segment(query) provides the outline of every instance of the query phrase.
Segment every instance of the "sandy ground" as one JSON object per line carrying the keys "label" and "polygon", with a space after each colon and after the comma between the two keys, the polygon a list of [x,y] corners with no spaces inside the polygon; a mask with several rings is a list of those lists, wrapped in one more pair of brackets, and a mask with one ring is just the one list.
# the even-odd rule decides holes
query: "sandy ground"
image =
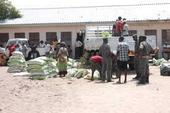
{"label": "sandy ground", "polygon": [[46,80],[42,81],[33,81],[28,79],[28,77],[19,76],[15,76],[11,74],[6,73],[7,67],[0,67],[0,113],[170,113],[170,77],[166,77],[160,76],[159,67],[150,67],[151,71],[150,83],[149,85],[139,86],[136,85],[136,81],[132,81],[132,77],[134,77],[134,74],[128,75],[128,82],[125,84],[118,84],[114,83],[118,80],[114,80],[114,82],[108,83],[98,83],[98,81],[94,81],[92,82],[87,80],[81,79],[77,79],[71,78],[73,79],[63,78],[50,78]]}

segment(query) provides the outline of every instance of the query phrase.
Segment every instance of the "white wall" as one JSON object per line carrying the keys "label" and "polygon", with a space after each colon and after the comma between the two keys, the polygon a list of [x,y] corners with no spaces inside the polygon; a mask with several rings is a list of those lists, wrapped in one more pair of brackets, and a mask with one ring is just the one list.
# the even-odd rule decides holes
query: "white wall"
{"label": "white wall", "polygon": [[57,38],[60,39],[61,39],[61,32],[72,32],[72,49],[73,51],[72,56],[74,56],[75,52],[75,43],[77,35],[77,34],[80,30],[85,29],[85,26],[81,25],[74,25],[70,26],[41,26],[37,27],[39,26],[31,27],[14,27],[4,28],[0,28],[0,33],[9,33],[9,38],[14,38],[14,33],[20,32],[24,32],[25,34],[25,36],[28,40],[29,38],[29,33],[32,32],[39,32],[40,34],[40,40],[46,41],[46,32],[57,32]]}
{"label": "white wall", "polygon": [[[72,44],[73,56],[75,52],[75,47],[76,33],[83,29],[85,29],[85,25],[82,25],[77,24],[75,25],[68,25],[64,24],[66,25],[55,25],[43,26],[25,27],[12,27],[4,28],[0,27],[0,33],[9,33],[9,37],[12,38],[14,37],[14,33],[17,32],[25,32],[26,39],[27,38],[29,38],[29,32],[40,32],[40,40],[46,40],[46,32],[57,32],[57,34],[58,38],[62,38],[61,37],[60,33],[63,32],[72,32]],[[160,54],[161,56],[162,48],[162,34],[161,30],[164,29],[170,29],[170,21],[146,21],[142,22],[138,21],[139,22],[129,22],[129,30],[137,30],[138,35],[144,35],[144,30],[157,30],[157,44],[160,49]],[[93,23],[85,24],[88,25],[111,25],[114,23],[106,22],[105,23],[101,23],[97,24],[98,23]]]}

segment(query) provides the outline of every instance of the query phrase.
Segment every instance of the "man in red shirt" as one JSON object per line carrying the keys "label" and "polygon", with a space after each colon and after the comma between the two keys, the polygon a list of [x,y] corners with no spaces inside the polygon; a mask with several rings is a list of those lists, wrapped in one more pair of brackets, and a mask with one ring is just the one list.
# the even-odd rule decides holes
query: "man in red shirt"
{"label": "man in red shirt", "polygon": [[123,24],[122,17],[119,16],[117,21],[116,22],[116,32],[118,35],[119,36],[123,35],[122,34],[123,28]]}
{"label": "man in red shirt", "polygon": [[95,70],[98,70],[100,74],[100,78],[101,80],[101,75],[102,61],[102,57],[97,54],[95,55],[94,55],[90,58],[90,62],[91,66],[92,74],[91,80],[95,80],[94,79],[93,75]]}

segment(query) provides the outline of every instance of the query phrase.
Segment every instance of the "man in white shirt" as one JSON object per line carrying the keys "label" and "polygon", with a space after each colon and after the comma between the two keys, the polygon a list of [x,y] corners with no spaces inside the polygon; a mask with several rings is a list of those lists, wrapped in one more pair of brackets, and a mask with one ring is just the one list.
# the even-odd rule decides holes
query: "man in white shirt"
{"label": "man in white shirt", "polygon": [[52,49],[51,45],[50,44],[46,42],[45,49],[45,55],[48,57],[50,53],[50,52]]}
{"label": "man in white shirt", "polygon": [[76,59],[80,58],[81,46],[82,48],[83,44],[80,40],[76,40],[75,47],[76,47],[75,50],[75,57]]}

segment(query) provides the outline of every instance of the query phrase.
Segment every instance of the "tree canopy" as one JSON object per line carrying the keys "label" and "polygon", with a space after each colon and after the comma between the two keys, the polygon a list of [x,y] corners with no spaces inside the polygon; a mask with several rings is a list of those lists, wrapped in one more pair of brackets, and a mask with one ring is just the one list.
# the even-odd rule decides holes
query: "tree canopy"
{"label": "tree canopy", "polygon": [[21,17],[21,15],[19,11],[20,10],[18,10],[12,5],[10,1],[6,0],[0,0],[0,20],[10,19],[19,18]]}

